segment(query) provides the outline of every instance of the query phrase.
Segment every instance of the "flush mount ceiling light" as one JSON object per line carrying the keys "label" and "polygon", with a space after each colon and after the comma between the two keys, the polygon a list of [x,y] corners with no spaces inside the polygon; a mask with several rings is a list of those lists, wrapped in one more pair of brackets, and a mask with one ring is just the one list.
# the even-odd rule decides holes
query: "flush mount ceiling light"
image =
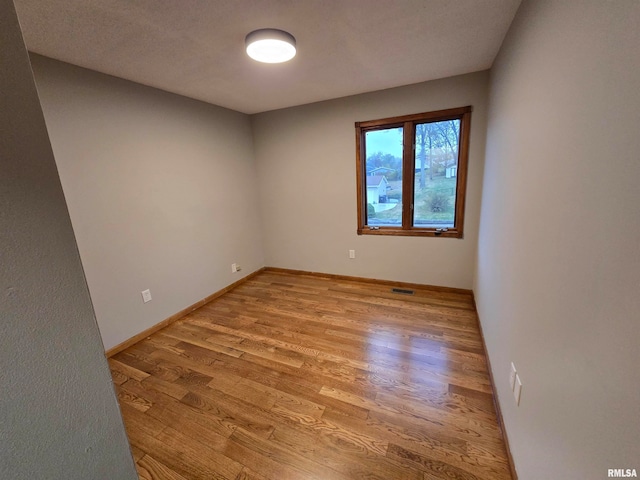
{"label": "flush mount ceiling light", "polygon": [[284,31],[275,29],[260,29],[252,32],[247,35],[245,39],[246,49],[247,54],[253,59],[265,63],[280,63],[288,61],[296,55],[296,40],[292,35]]}

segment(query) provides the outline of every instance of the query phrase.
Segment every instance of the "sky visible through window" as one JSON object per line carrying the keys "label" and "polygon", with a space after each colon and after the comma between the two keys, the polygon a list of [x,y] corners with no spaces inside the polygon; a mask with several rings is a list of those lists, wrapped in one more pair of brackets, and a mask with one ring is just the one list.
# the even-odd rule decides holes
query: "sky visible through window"
{"label": "sky visible through window", "polygon": [[397,151],[400,146],[402,146],[403,136],[402,129],[396,128],[392,129],[389,129],[377,131],[375,135],[367,135],[367,156],[377,152],[390,152]]}

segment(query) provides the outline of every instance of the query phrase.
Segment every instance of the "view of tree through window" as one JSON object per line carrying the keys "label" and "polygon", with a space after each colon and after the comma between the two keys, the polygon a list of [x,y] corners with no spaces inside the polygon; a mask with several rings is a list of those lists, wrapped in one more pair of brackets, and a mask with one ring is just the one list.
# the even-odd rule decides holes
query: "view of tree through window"
{"label": "view of tree through window", "polygon": [[432,226],[453,228],[454,223],[456,196],[456,183],[458,164],[458,151],[460,127],[460,119],[446,121],[416,124],[415,130],[415,163],[416,180],[414,190],[414,199],[413,226]]}
{"label": "view of tree through window", "polygon": [[358,179],[358,234],[424,235],[462,237],[466,175],[471,106],[455,109],[356,123]]}

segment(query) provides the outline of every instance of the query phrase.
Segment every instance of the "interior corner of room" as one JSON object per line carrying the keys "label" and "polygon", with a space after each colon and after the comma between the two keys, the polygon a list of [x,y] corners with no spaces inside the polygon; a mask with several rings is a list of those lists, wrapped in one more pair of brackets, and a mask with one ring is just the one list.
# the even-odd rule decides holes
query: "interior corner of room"
{"label": "interior corner of room", "polygon": [[[640,294],[640,134],[640,64],[638,60],[640,9],[636,0],[567,2],[523,0],[490,69],[295,106],[249,114],[177,95],[26,51],[11,1],[1,3],[0,13],[12,27],[0,31],[2,122],[3,201],[24,206],[0,215],[3,230],[15,229],[15,237],[0,236],[10,279],[2,278],[9,321],[0,327],[3,367],[18,358],[25,371],[37,372],[37,363],[25,357],[28,350],[63,367],[77,361],[52,347],[77,352],[95,377],[80,368],[78,375],[91,391],[85,400],[106,411],[109,421],[90,425],[100,447],[114,442],[107,456],[122,458],[126,443],[115,403],[111,402],[108,368],[96,353],[118,352],[267,269],[447,288],[473,294],[503,426],[519,479],[607,477],[607,468],[640,468]],[[361,121],[473,105],[463,239],[356,234],[356,181],[354,123]],[[37,308],[29,306],[40,290],[55,300],[50,323],[36,323]],[[42,269],[18,244],[59,257],[58,264]],[[108,458],[78,463],[80,471],[109,471]],[[37,398],[37,384],[17,386],[17,377],[6,383]],[[39,217],[28,217],[26,197],[39,205]],[[27,331],[37,331],[33,345],[19,340]],[[19,302],[9,294],[15,278],[21,292]],[[129,479],[131,465],[124,465],[119,473]],[[523,389],[515,402],[513,380]],[[17,436],[28,449],[28,431]],[[50,283],[58,277],[67,293]],[[24,414],[38,416],[36,405]],[[94,333],[92,308],[99,331]]]}

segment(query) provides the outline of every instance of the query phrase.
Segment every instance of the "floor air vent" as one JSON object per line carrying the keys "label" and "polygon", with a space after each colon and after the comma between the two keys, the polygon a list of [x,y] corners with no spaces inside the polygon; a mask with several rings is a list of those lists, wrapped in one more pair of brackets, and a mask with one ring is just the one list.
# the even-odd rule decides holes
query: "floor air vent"
{"label": "floor air vent", "polygon": [[414,293],[414,291],[413,290],[397,288],[393,288],[391,289],[392,293],[408,295],[413,295]]}

